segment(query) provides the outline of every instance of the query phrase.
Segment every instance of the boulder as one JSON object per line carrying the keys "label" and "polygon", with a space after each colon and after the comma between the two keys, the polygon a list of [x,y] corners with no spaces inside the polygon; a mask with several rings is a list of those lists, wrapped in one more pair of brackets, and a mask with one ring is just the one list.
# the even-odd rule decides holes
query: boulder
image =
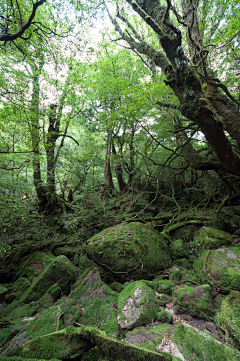
{"label": "boulder", "polygon": [[45,269],[26,292],[21,298],[20,301],[22,303],[29,303],[32,301],[40,299],[50,287],[56,283],[60,286],[63,293],[67,295],[70,291],[71,283],[75,283],[75,268],[66,256],[62,255],[55,258]]}
{"label": "boulder", "polygon": [[86,249],[88,257],[101,266],[107,276],[123,282],[130,279],[139,280],[143,278],[146,279],[152,278],[157,273],[171,266],[172,262],[167,244],[163,236],[148,226],[137,222],[126,224],[121,224],[106,229],[100,233],[89,239]]}
{"label": "boulder", "polygon": [[[115,336],[119,330],[119,326],[117,320],[117,307],[118,293],[114,291],[102,281],[99,273],[96,268],[95,270],[88,270],[80,276],[74,285],[72,285],[72,290],[68,297],[74,301],[74,305],[65,310],[65,321],[67,326],[72,324],[75,322],[86,325],[95,326],[104,331],[109,335]],[[62,302],[59,299],[59,304]]]}
{"label": "boulder", "polygon": [[211,250],[206,251],[194,262],[193,266],[199,278],[201,279],[202,283],[207,283],[212,284],[216,287],[220,289],[227,290],[240,290],[240,248],[236,247],[230,247],[226,248],[224,247],[216,250],[209,251]]}
{"label": "boulder", "polygon": [[236,347],[240,348],[240,292],[232,291],[222,302],[220,312],[218,312],[215,318],[215,321],[219,331],[225,339],[228,342],[232,343]]}
{"label": "boulder", "polygon": [[127,285],[120,294],[118,300],[118,315],[117,317],[119,326],[123,329],[129,329],[140,326],[148,324],[150,322],[157,320],[158,312],[160,310],[158,302],[154,294],[153,290],[149,287],[143,282],[139,281],[136,281]]}
{"label": "boulder", "polygon": [[78,328],[71,326],[67,327],[67,328],[51,334],[34,339],[26,344],[8,352],[6,355],[10,361],[13,356],[17,361],[17,357],[21,356],[24,360],[37,358],[39,360],[41,359],[50,360],[57,356],[59,360],[68,359],[84,359],[84,353],[95,346],[97,347],[98,360],[119,361],[171,361],[178,360],[172,356],[172,355],[158,351],[156,352],[136,346],[132,346],[128,344],[106,336],[105,332],[99,330],[93,327],[86,326]]}
{"label": "boulder", "polygon": [[205,284],[200,286],[194,287],[187,286],[178,288],[173,291],[173,300],[174,312],[177,314],[188,314],[194,317],[201,319],[212,319],[214,313],[210,291],[211,289],[209,285]]}
{"label": "boulder", "polygon": [[180,351],[184,357],[186,361],[234,361],[240,359],[240,352],[230,346],[220,342],[213,336],[208,332],[201,331],[189,325],[183,324],[179,324],[176,328],[174,335],[174,339],[177,346]]}
{"label": "boulder", "polygon": [[221,230],[209,227],[203,227],[195,234],[194,238],[193,243],[198,251],[204,251],[208,249],[211,250],[217,249],[223,246],[230,246],[233,240],[231,234],[228,233]]}
{"label": "boulder", "polygon": [[159,279],[157,276],[152,282],[153,285],[155,290],[159,293],[163,293],[169,295],[173,294],[172,293],[172,290],[176,287],[175,283],[171,282],[173,281]]}

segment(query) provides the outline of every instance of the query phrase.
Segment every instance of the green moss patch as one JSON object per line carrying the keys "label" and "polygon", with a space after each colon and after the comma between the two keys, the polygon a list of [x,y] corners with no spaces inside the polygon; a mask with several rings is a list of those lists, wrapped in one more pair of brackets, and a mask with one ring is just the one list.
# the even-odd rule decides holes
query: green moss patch
{"label": "green moss patch", "polygon": [[186,361],[235,361],[240,360],[240,352],[233,348],[216,340],[212,335],[206,332],[201,331],[193,327],[182,324],[179,324],[176,328],[174,335],[174,339],[176,343],[178,348],[183,355]]}
{"label": "green moss patch", "polygon": [[233,290],[240,290],[240,248],[236,247],[229,247],[227,248],[220,248],[216,250],[204,252],[198,260],[194,262],[193,266],[197,274],[202,281],[203,282],[214,284],[218,288]]}
{"label": "green moss patch", "polygon": [[209,227],[202,227],[200,231],[196,233],[195,237],[194,238],[193,243],[198,250],[200,251],[209,249],[210,250],[217,249],[223,246],[227,246],[231,245],[232,241],[232,237],[229,233],[222,231],[221,230]]}
{"label": "green moss patch", "polygon": [[174,310],[176,314],[183,314],[187,313],[194,317],[205,319],[212,319],[214,313],[210,291],[211,290],[209,285],[201,285],[203,286],[191,287],[187,286],[178,288],[173,291],[173,300]]}
{"label": "green moss patch", "polygon": [[89,347],[98,346],[99,359],[113,361],[125,361],[129,360],[134,361],[172,361],[173,359],[170,354],[159,352],[155,352],[138,347],[129,345],[111,338],[107,337],[105,333],[89,326],[78,328],[70,327],[63,330],[41,337],[29,342],[25,345],[8,352],[7,357],[18,356],[25,358],[30,358],[45,359],[49,360],[57,355],[58,359],[72,358],[83,355]]}
{"label": "green moss patch", "polygon": [[222,301],[220,313],[219,311],[215,317],[215,321],[219,331],[225,339],[226,341],[231,343],[240,349],[240,292],[233,291]]}

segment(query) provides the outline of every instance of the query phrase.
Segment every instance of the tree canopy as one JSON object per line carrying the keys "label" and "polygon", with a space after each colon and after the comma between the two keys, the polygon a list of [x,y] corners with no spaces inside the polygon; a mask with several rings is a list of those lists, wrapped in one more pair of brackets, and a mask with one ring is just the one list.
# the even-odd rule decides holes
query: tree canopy
{"label": "tree canopy", "polygon": [[132,0],[111,2],[66,0],[59,2],[47,0],[35,1],[16,0],[0,2],[0,70],[0,141],[1,195],[5,200],[29,197],[36,199],[39,212],[55,212],[56,208],[69,209],[76,196],[90,188],[108,195],[127,192],[156,191],[182,199],[192,192],[202,193],[202,199],[212,193],[218,193],[220,200],[236,201],[239,197],[240,149],[239,43],[240,39],[239,24],[239,5],[237,1],[216,0],[212,1],[164,1]]}

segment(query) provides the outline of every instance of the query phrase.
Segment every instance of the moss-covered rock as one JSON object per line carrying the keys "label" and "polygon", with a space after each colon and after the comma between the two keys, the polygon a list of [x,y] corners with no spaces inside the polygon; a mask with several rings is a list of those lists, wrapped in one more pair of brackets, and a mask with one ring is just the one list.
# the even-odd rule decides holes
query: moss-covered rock
{"label": "moss-covered rock", "polygon": [[14,299],[19,300],[21,297],[27,290],[31,285],[31,283],[28,279],[24,277],[21,277],[17,279],[10,288],[9,287],[8,293],[6,296],[6,301],[10,303],[10,301],[11,303]]}
{"label": "moss-covered rock", "polygon": [[210,291],[211,290],[210,286],[206,284],[201,286],[193,287],[190,286],[180,287],[174,290],[173,291],[173,298],[174,312],[177,314],[185,314],[187,313],[192,316],[202,319],[212,319],[214,313]]}
{"label": "moss-covered rock", "polygon": [[211,250],[206,251],[194,262],[193,266],[198,276],[202,282],[210,283],[221,289],[238,290],[240,289],[240,248],[236,247],[232,247],[224,248],[225,247],[210,251]]}
{"label": "moss-covered rock", "polygon": [[166,241],[161,235],[149,227],[141,223],[134,222],[127,224],[120,224],[116,226],[108,228],[90,239],[86,248],[87,255],[103,268],[105,272],[110,278],[114,277],[122,282],[129,279],[139,280],[143,278],[148,279],[168,267],[172,264],[170,255]]}
{"label": "moss-covered rock", "polygon": [[215,228],[207,227],[202,227],[195,235],[193,242],[196,248],[200,251],[204,250],[204,251],[209,249],[210,250],[217,249],[223,246],[230,246],[233,240],[231,234],[228,233]]}
{"label": "moss-covered rock", "polygon": [[152,289],[143,282],[139,281],[136,281],[127,285],[120,294],[118,300],[118,314],[117,318],[119,324],[122,329],[129,329],[140,326],[145,325],[148,323],[157,319],[157,313],[159,310],[159,305],[157,300]]}
{"label": "moss-covered rock", "polygon": [[118,294],[114,291],[102,281],[97,269],[92,270],[87,270],[83,273],[72,287],[72,290],[69,296],[74,301],[74,305],[68,308],[65,313],[66,325],[73,324],[74,321],[85,325],[96,326],[110,335],[116,335],[119,329],[119,326],[117,320],[117,306]]}
{"label": "moss-covered rock", "polygon": [[39,300],[51,286],[56,283],[60,286],[63,293],[67,295],[70,291],[71,283],[75,283],[75,268],[66,256],[62,255],[55,258],[45,269],[38,278],[34,281],[32,285],[21,298],[20,301],[22,303],[28,303],[34,300]]}
{"label": "moss-covered rock", "polygon": [[160,310],[157,315],[157,318],[159,322],[173,324],[173,318],[172,314],[171,314],[163,308],[160,308]]}
{"label": "moss-covered rock", "polygon": [[172,258],[179,259],[184,258],[188,258],[188,251],[186,246],[183,240],[181,239],[180,239],[173,241],[170,245],[170,251]]}
{"label": "moss-covered rock", "polygon": [[22,258],[19,263],[14,269],[13,275],[14,274],[15,275],[15,279],[18,277],[23,277],[28,278],[31,282],[43,272],[47,265],[51,263],[55,257],[52,253],[48,252],[35,252],[34,254],[28,255]]}
{"label": "moss-covered rock", "polygon": [[70,327],[48,335],[40,337],[34,340],[30,341],[26,344],[8,352],[6,356],[13,357],[21,357],[25,359],[32,358],[50,360],[57,356],[59,360],[70,358],[79,357],[85,353],[90,348],[98,345],[98,352],[99,360],[118,361],[173,361],[173,357],[169,354],[160,352],[155,352],[135,346],[131,346],[120,341],[107,337],[105,333],[95,328],[89,326],[77,328],[70,326]]}
{"label": "moss-covered rock", "polygon": [[240,352],[233,348],[216,340],[210,333],[201,331],[189,325],[179,324],[176,328],[174,335],[174,339],[180,351],[183,355],[186,361],[235,361],[240,360]]}
{"label": "moss-covered rock", "polygon": [[231,343],[240,349],[240,292],[232,291],[222,302],[220,312],[217,313],[215,320],[217,326],[220,332],[224,337],[226,341]]}

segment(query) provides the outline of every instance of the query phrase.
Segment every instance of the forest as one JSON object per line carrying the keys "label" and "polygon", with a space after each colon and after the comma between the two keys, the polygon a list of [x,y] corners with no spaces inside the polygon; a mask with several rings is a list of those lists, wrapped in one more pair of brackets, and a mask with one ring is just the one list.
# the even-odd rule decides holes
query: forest
{"label": "forest", "polygon": [[165,361],[240,361],[240,52],[240,3],[236,0],[96,0],[0,0],[0,356],[3,361],[71,360],[78,361],[160,360]]}

